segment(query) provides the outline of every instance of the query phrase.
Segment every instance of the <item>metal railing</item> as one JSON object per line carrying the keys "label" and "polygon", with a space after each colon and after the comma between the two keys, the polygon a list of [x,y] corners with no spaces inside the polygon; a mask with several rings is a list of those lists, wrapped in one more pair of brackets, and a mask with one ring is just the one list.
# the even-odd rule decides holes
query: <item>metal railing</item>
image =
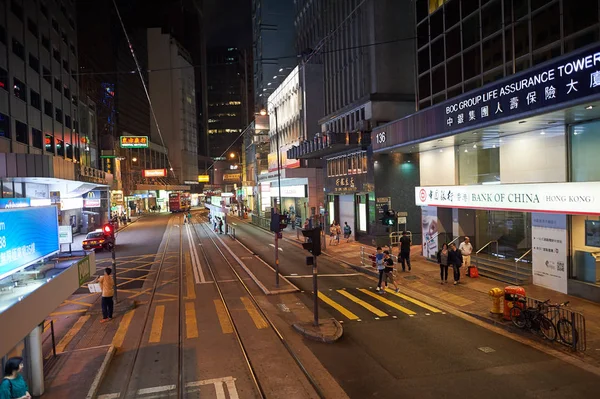
{"label": "metal railing", "polygon": [[499,251],[499,244],[497,240],[491,240],[478,250],[476,251],[476,255],[477,255],[489,246],[490,244],[495,243],[496,245],[496,255]]}
{"label": "metal railing", "polygon": [[518,265],[526,256],[532,252],[532,250],[531,248],[528,250],[521,256],[517,259],[515,261],[515,282],[518,286],[519,283],[518,272]]}
{"label": "metal railing", "polygon": [[227,224],[226,227],[226,234],[234,239],[236,238],[236,231],[235,227],[229,224]]}
{"label": "metal railing", "polygon": [[[585,352],[587,347],[586,330],[585,316],[581,313],[573,310],[566,306],[555,306],[551,305],[545,307],[547,310],[545,314],[553,323],[557,330],[557,337],[556,342],[568,347],[574,351]],[[529,297],[526,297],[526,307],[536,308],[539,303],[543,303],[544,301]]]}
{"label": "metal railing", "polygon": [[270,221],[271,219],[256,215],[252,215],[251,223],[260,227],[267,230],[270,230]]}
{"label": "metal railing", "polygon": [[[368,267],[372,267],[374,266],[375,258],[375,252],[368,251],[367,252],[365,247],[361,245],[360,250],[360,260],[361,266]],[[396,255],[390,254],[394,262],[394,263],[398,263],[398,258]],[[391,253],[391,249],[390,247],[390,251]]]}
{"label": "metal railing", "polygon": [[43,339],[42,343],[46,342],[47,339],[51,338],[52,344],[52,352],[54,357],[56,357],[56,348],[55,335],[53,319],[42,323],[42,335],[50,326],[50,334]]}

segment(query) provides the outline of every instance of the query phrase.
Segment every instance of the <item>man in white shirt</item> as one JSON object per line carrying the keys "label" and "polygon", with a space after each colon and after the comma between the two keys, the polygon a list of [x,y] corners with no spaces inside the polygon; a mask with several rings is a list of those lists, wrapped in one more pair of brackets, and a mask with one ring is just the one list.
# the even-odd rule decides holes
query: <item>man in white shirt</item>
{"label": "man in white shirt", "polygon": [[471,243],[469,237],[465,236],[464,241],[459,245],[459,249],[462,255],[463,259],[463,266],[467,267],[467,268],[471,266],[471,255],[473,248]]}

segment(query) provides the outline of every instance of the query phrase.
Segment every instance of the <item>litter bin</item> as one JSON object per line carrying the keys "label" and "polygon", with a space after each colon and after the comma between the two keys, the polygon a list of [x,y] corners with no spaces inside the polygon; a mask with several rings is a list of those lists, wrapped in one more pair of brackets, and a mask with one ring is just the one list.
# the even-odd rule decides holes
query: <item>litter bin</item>
{"label": "litter bin", "polygon": [[503,316],[505,320],[510,320],[510,312],[513,307],[517,306],[524,310],[525,306],[524,300],[526,296],[526,292],[524,288],[519,286],[507,286],[504,290],[504,312]]}

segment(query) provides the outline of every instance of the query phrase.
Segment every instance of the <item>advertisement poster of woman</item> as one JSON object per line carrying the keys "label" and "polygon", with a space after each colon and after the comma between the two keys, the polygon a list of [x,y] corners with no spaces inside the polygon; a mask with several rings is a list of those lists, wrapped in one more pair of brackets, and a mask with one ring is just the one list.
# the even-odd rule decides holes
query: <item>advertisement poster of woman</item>
{"label": "advertisement poster of woman", "polygon": [[430,259],[436,259],[438,248],[438,228],[437,207],[422,207],[422,229],[423,239],[423,256],[424,256]]}

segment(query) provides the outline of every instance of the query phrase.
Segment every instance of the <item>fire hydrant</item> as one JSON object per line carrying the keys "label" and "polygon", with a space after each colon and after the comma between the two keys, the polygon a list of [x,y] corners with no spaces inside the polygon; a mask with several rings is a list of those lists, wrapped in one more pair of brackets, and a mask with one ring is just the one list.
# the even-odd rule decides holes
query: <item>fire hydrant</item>
{"label": "fire hydrant", "polygon": [[504,293],[502,289],[498,288],[492,288],[488,293],[488,294],[492,299],[492,307],[490,311],[491,313],[496,314],[502,314],[503,312],[501,309],[501,298],[503,297]]}

